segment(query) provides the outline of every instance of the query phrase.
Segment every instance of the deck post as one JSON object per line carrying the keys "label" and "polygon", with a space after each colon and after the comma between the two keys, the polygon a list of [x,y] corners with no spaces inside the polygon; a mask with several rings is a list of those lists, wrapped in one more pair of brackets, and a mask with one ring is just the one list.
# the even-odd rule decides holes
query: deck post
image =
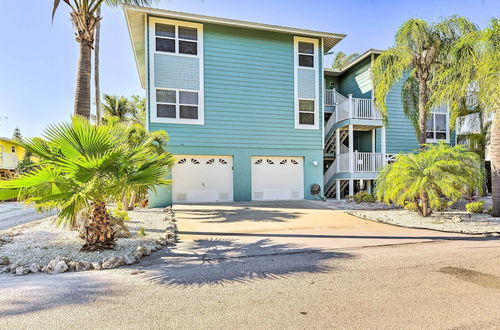
{"label": "deck post", "polygon": [[348,105],[349,117],[350,119],[353,118],[353,107],[354,109],[353,103],[352,94],[348,94]]}
{"label": "deck post", "polygon": [[372,194],[372,182],[371,180],[367,180],[366,184],[367,186],[367,191],[368,193]]}
{"label": "deck post", "polygon": [[383,159],[383,164],[385,165],[387,164],[386,153],[386,130],[384,125],[381,129],[381,151]]}
{"label": "deck post", "polygon": [[340,163],[339,159],[340,151],[340,130],[338,127],[336,130],[336,142],[335,140],[336,146],[336,172],[339,173],[340,171]]}
{"label": "deck post", "polygon": [[339,200],[341,199],[340,193],[341,195],[340,188],[340,180],[336,180],[335,182],[336,186],[336,199]]}
{"label": "deck post", "polygon": [[354,195],[354,181],[353,179],[349,179],[349,195],[352,195],[350,196]]}
{"label": "deck post", "polygon": [[354,149],[353,127],[353,124],[349,124],[348,129],[348,133],[349,153],[349,172],[352,173],[354,172],[354,159],[353,155]]}

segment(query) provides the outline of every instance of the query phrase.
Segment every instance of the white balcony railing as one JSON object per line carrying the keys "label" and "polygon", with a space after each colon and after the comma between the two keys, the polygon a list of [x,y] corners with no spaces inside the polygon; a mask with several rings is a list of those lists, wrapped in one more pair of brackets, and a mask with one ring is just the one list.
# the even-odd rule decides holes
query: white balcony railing
{"label": "white balcony railing", "polygon": [[17,154],[12,153],[0,152],[0,169],[5,169],[12,170],[16,169],[16,168],[18,164],[18,159],[16,155]]}
{"label": "white balcony railing", "polygon": [[325,106],[331,106],[335,107],[334,112],[334,117],[336,123],[346,119],[367,119],[378,120],[382,119],[381,113],[375,108],[373,100],[365,98],[354,98],[350,95],[346,97],[334,90],[325,90]]}

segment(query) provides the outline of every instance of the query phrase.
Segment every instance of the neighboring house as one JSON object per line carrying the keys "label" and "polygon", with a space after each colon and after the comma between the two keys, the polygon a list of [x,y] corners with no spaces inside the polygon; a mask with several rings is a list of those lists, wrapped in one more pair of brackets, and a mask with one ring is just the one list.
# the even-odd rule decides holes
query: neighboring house
{"label": "neighboring house", "polygon": [[0,137],[0,177],[7,177],[14,173],[19,161],[23,159],[25,154],[25,149],[19,146],[11,139]]}
{"label": "neighboring house", "polygon": [[[169,134],[168,150],[178,159],[172,170],[172,185],[150,195],[150,207],[163,206],[173,203],[303,199],[320,198],[311,194],[311,186],[318,183],[327,197],[339,198],[362,189],[370,189],[379,169],[397,153],[412,151],[418,147],[413,127],[403,114],[399,84],[388,97],[389,117],[388,126],[384,129],[381,115],[373,108],[371,66],[379,51],[369,50],[340,72],[323,68],[323,54],[330,51],[345,35],[175,12],[165,10],[126,6],[125,13],[141,83],[146,90],[147,102],[147,125],[150,130],[166,130]],[[435,112],[428,141],[451,140],[447,112]]]}

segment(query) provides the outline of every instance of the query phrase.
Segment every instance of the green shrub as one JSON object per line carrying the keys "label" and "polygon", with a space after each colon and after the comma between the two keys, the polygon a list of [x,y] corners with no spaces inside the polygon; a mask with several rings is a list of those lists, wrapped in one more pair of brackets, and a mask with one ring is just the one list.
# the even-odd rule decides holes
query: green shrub
{"label": "green shrub", "polygon": [[145,227],[140,227],[137,233],[139,236],[146,236]]}
{"label": "green shrub", "polygon": [[476,202],[472,202],[467,204],[466,207],[467,212],[474,213],[482,213],[484,210],[484,201],[478,201]]}
{"label": "green shrub", "polygon": [[441,199],[441,202],[436,206],[435,210],[439,212],[443,212],[448,210],[454,203],[445,199]]}
{"label": "green shrub", "polygon": [[493,213],[494,208],[495,207],[491,206],[487,209],[487,213],[490,215],[494,214]]}
{"label": "green shrub", "polygon": [[473,152],[467,151],[464,146],[451,147],[442,143],[435,145],[425,145],[424,149],[417,153],[406,155],[400,155],[395,162],[383,168],[378,176],[376,194],[377,199],[388,204],[393,203],[404,208],[407,201],[412,201],[418,213],[426,217],[431,215],[433,211],[442,207],[442,198],[455,203],[469,189],[482,190],[483,172],[479,166],[479,157]]}
{"label": "green shrub", "polygon": [[375,199],[373,195],[369,193],[365,192],[360,192],[355,195],[349,195],[345,197],[346,201],[349,203],[354,202],[358,204],[363,203],[374,203],[375,201]]}
{"label": "green shrub", "polygon": [[130,221],[130,218],[127,211],[126,210],[125,211],[122,203],[118,203],[114,209],[112,214],[116,217],[124,221]]}
{"label": "green shrub", "polygon": [[406,201],[404,204],[403,208],[408,211],[412,212],[416,212],[417,210],[417,209],[414,203],[410,201]]}

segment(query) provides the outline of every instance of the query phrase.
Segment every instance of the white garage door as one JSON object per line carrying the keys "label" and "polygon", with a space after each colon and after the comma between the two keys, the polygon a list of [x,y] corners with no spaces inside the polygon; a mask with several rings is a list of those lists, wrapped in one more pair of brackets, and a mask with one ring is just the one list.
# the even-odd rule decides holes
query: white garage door
{"label": "white garage door", "polygon": [[304,198],[303,158],[297,157],[252,157],[252,192],[253,200],[279,200],[302,199]]}
{"label": "white garage door", "polygon": [[180,156],[176,155],[177,163],[173,166],[172,175],[173,182],[172,184],[173,202],[176,203],[233,201],[233,162],[232,157],[224,156]]}

